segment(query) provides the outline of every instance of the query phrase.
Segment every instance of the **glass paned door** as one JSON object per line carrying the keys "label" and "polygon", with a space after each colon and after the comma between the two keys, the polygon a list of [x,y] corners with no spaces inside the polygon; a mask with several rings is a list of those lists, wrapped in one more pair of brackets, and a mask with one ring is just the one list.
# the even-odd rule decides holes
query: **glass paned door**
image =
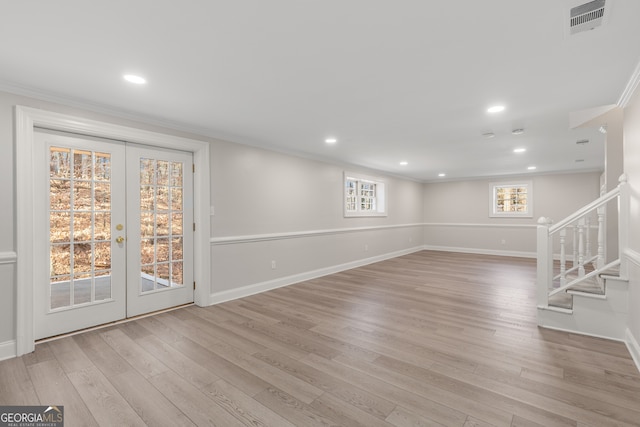
{"label": "glass paned door", "polygon": [[34,149],[38,152],[34,166],[35,195],[34,256],[36,260],[34,312],[35,339],[39,339],[103,324],[149,312],[193,302],[193,189],[192,154],[90,137],[40,130],[35,133]]}
{"label": "glass paned door", "polygon": [[184,260],[192,260],[193,234],[193,193],[192,154],[170,150],[149,149],[145,147],[129,145],[128,150],[127,176],[129,191],[127,199],[128,206],[137,206],[139,209],[129,211],[128,217],[129,229],[128,246],[140,249],[131,254],[128,269],[128,304],[127,311],[129,316],[135,315],[187,303],[193,301],[193,275],[191,265]]}
{"label": "glass paned door", "polygon": [[50,168],[49,186],[50,286],[50,309],[55,310],[111,299],[111,154],[65,147],[50,146],[49,150]]}
{"label": "glass paned door", "polygon": [[34,272],[37,282],[47,286],[36,288],[36,315],[35,324],[36,338],[42,338],[120,319],[125,316],[126,251],[123,244],[117,242],[116,233],[124,233],[125,211],[125,181],[122,175],[112,174],[112,170],[125,169],[125,143],[113,142],[87,137],[79,137],[42,130],[35,133],[35,147],[41,155],[34,169],[38,184],[36,190],[36,212],[47,215],[34,225],[37,235],[42,237],[44,245],[38,245],[36,256],[42,261],[42,268]]}

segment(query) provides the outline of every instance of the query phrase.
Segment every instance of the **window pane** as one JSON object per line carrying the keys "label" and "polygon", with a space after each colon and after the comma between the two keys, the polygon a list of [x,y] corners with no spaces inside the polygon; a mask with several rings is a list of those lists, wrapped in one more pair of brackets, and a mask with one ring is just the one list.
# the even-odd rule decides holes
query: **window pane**
{"label": "window pane", "polygon": [[94,195],[94,209],[99,210],[111,210],[111,204],[110,195],[111,197],[110,184],[108,183],[95,183]]}
{"label": "window pane", "polygon": [[171,191],[171,210],[176,211],[181,211],[183,210],[182,201],[182,188],[172,188]]}
{"label": "window pane", "polygon": [[70,234],[71,216],[70,212],[52,212],[50,216],[50,240],[52,243],[59,242],[70,242]]}
{"label": "window pane", "polygon": [[92,252],[90,242],[85,244],[74,244],[73,257],[73,270],[74,274],[90,272],[91,270]]}
{"label": "window pane", "polygon": [[173,262],[171,265],[171,280],[173,285],[183,285],[183,263],[181,262]]}
{"label": "window pane", "polygon": [[157,163],[156,184],[160,186],[167,186],[169,183],[169,162],[167,161],[158,160]]}
{"label": "window pane", "polygon": [[82,274],[78,275],[74,275],[73,281],[74,297],[74,304],[81,304],[91,302],[91,289],[92,285],[91,274]]}
{"label": "window pane", "polygon": [[71,185],[70,181],[66,180],[50,179],[50,210],[66,210],[70,209],[71,191]]}
{"label": "window pane", "polygon": [[104,272],[97,272],[95,276],[95,300],[99,301],[111,298],[111,276],[109,271]]}
{"label": "window pane", "polygon": [[155,208],[155,194],[154,187],[150,186],[143,185],[140,189],[140,207],[142,211],[153,211]]}
{"label": "window pane", "polygon": [[154,239],[141,239],[141,264],[151,264],[155,262],[155,250]]}
{"label": "window pane", "polygon": [[110,154],[104,153],[95,153],[95,157],[96,161],[95,166],[95,181],[110,181],[111,171],[111,163]]}
{"label": "window pane", "polygon": [[50,178],[63,178],[70,179],[70,149],[66,148],[50,147]]}
{"label": "window pane", "polygon": [[88,241],[92,239],[92,226],[91,222],[92,214],[89,212],[74,212],[73,227],[73,231],[74,241]]}
{"label": "window pane", "polygon": [[151,185],[155,183],[154,179],[155,177],[155,162],[151,159],[140,159],[140,183],[144,185],[144,184]]}
{"label": "window pane", "polygon": [[171,181],[170,185],[174,187],[182,187],[182,178],[183,172],[182,174],[183,167],[182,163],[176,162],[172,162],[171,165]]}
{"label": "window pane", "polygon": [[172,249],[171,260],[175,261],[176,260],[181,260],[183,257],[183,239],[181,238],[173,238],[172,241]]}
{"label": "window pane", "polygon": [[94,240],[110,240],[111,236],[110,227],[111,229],[110,220],[111,216],[109,212],[97,212],[94,216]]}
{"label": "window pane", "polygon": [[158,238],[156,242],[156,262],[164,262],[169,261],[169,238]]}
{"label": "window pane", "polygon": [[89,180],[93,179],[92,154],[90,151],[77,150],[73,150],[73,160],[74,178],[81,180]]}
{"label": "window pane", "polygon": [[51,293],[51,297],[50,301],[51,309],[55,309],[72,305],[70,300],[71,296],[70,288],[71,290],[71,281],[69,276],[65,277],[59,278],[54,281],[52,280],[50,289]]}
{"label": "window pane", "polygon": [[53,276],[67,275],[71,273],[71,266],[70,262],[71,258],[70,251],[70,244],[64,244],[62,245],[51,245],[50,254],[50,264],[51,268],[50,275]]}
{"label": "window pane", "polygon": [[95,250],[95,254],[94,269],[99,270],[107,270],[111,269],[111,242],[104,242],[100,243],[95,243],[94,246]]}
{"label": "window pane", "polygon": [[85,181],[74,181],[73,186],[74,210],[91,210],[92,208],[91,186],[91,182]]}

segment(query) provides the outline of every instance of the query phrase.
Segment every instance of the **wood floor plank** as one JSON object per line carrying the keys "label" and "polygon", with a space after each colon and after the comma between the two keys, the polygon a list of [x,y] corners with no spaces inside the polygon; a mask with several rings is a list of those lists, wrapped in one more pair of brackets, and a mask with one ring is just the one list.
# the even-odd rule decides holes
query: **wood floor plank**
{"label": "wood floor plank", "polygon": [[152,377],[160,373],[166,372],[169,369],[155,357],[141,347],[130,338],[120,329],[113,328],[99,334],[105,341],[110,346],[125,360],[146,378]]}
{"label": "wood floor plank", "polygon": [[336,421],[340,426],[351,427],[390,427],[393,425],[374,415],[369,411],[364,410],[360,405],[354,405],[350,403],[350,399],[344,399],[330,393],[324,393],[313,401],[310,406],[320,414],[332,419]]}
{"label": "wood floor plank", "polygon": [[145,426],[144,422],[136,413],[121,395],[96,367],[92,367],[72,372],[66,374],[77,390],[96,421],[100,425]]}
{"label": "wood floor plank", "polygon": [[274,351],[264,351],[266,352],[254,353],[254,357],[282,370],[283,371],[310,384],[319,389],[333,395],[343,401],[348,403],[352,406],[372,415],[380,419],[385,419],[391,411],[395,408],[396,404],[378,396],[368,391],[343,381],[337,377],[328,374],[302,362],[294,360]]}
{"label": "wood floor plank", "polygon": [[269,387],[269,383],[250,372],[234,364],[217,354],[184,337],[183,340],[173,343],[172,346],[195,362],[228,382],[252,397],[253,396]]}
{"label": "wood floor plank", "polygon": [[222,379],[205,387],[202,391],[206,394],[214,401],[241,422],[247,425],[259,427],[275,426],[284,427],[295,427],[290,422],[232,385]]}
{"label": "wood floor plank", "polygon": [[179,426],[196,426],[191,420],[145,378],[136,371],[132,371],[110,377],[109,381],[145,423],[150,426],[160,426],[164,425]]}
{"label": "wood floor plank", "polygon": [[176,406],[197,426],[218,426],[225,427],[242,426],[243,424],[211,399],[205,394],[190,384],[173,371],[168,371],[152,377],[148,380],[170,401]]}
{"label": "wood floor plank", "polygon": [[581,427],[640,426],[640,373],[623,343],[537,327],[536,262],[532,259],[432,251],[421,251],[209,307],[192,306],[38,344],[34,353],[0,362],[0,404],[38,405],[57,397],[64,403],[68,424],[93,425],[179,425],[324,426]]}
{"label": "wood floor plank", "polygon": [[462,425],[468,413],[480,414],[498,426],[509,426],[512,417],[506,412],[479,404],[428,384],[424,384],[401,375],[395,375],[391,372],[378,369],[376,365],[367,362],[340,357],[330,361],[315,355],[310,355],[303,361],[314,367],[327,373],[338,376],[348,382],[376,394],[400,405],[401,404],[419,415],[447,425]]}
{"label": "wood floor plank", "polygon": [[201,389],[208,385],[213,383],[219,379],[217,375],[193,361],[183,354],[164,342],[154,335],[149,335],[135,341],[165,365],[197,388]]}
{"label": "wood floor plank", "polygon": [[73,336],[73,338],[91,362],[107,377],[130,371],[134,368],[123,358],[108,344],[103,340],[98,331],[92,331],[86,333]]}
{"label": "wood floor plank", "polygon": [[297,399],[293,396],[285,392],[274,387],[273,386],[255,396],[255,399],[275,412],[279,414],[298,427],[337,426],[337,422],[316,411],[309,405]]}
{"label": "wood floor plank", "polygon": [[65,422],[67,425],[98,426],[98,424],[89,410],[82,398],[68,378],[64,371],[56,359],[50,359],[39,363],[33,364],[28,367],[29,374],[39,398],[39,401],[47,405],[51,405],[64,406],[65,412]]}
{"label": "wood floor plank", "polygon": [[0,362],[0,404],[5,405],[34,405],[38,404],[39,400],[32,382],[24,362],[24,358],[13,358]]}
{"label": "wood floor plank", "polygon": [[437,422],[417,415],[406,409],[398,405],[395,410],[385,420],[396,427],[448,427],[443,424]]}

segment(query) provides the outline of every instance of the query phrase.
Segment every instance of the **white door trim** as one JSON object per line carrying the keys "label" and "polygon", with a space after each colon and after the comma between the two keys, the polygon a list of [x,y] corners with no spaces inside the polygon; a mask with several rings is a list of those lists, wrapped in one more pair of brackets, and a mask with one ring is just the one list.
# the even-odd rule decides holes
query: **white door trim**
{"label": "white door trim", "polygon": [[194,237],[194,279],[198,285],[194,295],[195,303],[200,306],[210,305],[210,294],[209,290],[210,276],[210,223],[209,219],[210,203],[209,143],[123,126],[22,106],[15,106],[16,162],[16,211],[17,221],[16,238],[17,252],[16,279],[16,343],[17,357],[35,350],[34,331],[34,228],[34,180],[33,176],[34,160],[34,127],[39,127],[154,146],[193,152],[196,171],[194,178],[194,219],[197,231]]}

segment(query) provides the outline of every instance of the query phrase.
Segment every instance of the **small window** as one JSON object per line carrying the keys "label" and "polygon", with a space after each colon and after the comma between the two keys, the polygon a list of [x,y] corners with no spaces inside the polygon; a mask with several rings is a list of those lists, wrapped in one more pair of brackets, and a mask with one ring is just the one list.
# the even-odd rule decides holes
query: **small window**
{"label": "small window", "polygon": [[386,188],[385,183],[381,180],[376,178],[363,176],[357,174],[345,173],[344,178],[344,217],[351,217],[374,216],[386,216],[385,192]]}
{"label": "small window", "polygon": [[533,203],[532,184],[529,180],[525,182],[497,183],[490,184],[490,217],[533,217]]}

